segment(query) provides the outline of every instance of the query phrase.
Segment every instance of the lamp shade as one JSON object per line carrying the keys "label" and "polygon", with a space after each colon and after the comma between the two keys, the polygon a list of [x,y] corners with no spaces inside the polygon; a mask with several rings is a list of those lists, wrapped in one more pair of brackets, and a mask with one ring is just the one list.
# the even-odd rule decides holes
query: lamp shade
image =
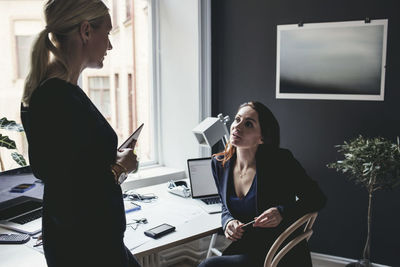
{"label": "lamp shade", "polygon": [[205,119],[202,122],[192,130],[198,142],[201,146],[210,147],[211,147],[224,137],[227,133],[226,124],[218,118],[213,117],[209,117]]}

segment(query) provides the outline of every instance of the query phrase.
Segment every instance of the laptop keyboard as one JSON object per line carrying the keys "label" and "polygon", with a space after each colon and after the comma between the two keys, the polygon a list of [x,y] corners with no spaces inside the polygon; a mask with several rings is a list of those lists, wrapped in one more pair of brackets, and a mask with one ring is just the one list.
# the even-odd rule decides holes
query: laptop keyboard
{"label": "laptop keyboard", "polygon": [[40,209],[35,211],[34,211],[27,214],[22,215],[15,218],[9,221],[20,224],[22,225],[32,221],[41,217],[42,215],[42,210]]}
{"label": "laptop keyboard", "polygon": [[213,198],[200,199],[208,205],[221,203],[221,201],[219,197],[211,197]]}

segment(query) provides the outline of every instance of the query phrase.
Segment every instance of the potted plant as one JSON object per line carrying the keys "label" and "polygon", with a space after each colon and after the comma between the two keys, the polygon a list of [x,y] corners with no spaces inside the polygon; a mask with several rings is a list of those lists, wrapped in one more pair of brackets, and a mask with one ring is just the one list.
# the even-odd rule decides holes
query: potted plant
{"label": "potted plant", "polygon": [[372,210],[372,201],[374,192],[381,189],[392,189],[400,184],[400,154],[399,137],[396,144],[387,139],[381,137],[371,138],[367,138],[360,136],[352,140],[341,145],[336,145],[338,151],[344,155],[344,159],[327,165],[328,168],[333,168],[347,175],[349,179],[366,188],[368,192],[368,212],[367,223],[368,227],[366,243],[363,252],[363,259],[351,264],[347,266],[371,266],[370,257],[371,232]]}
{"label": "potted plant", "polygon": [[[21,124],[18,124],[14,121],[9,121],[4,117],[0,119],[0,129],[3,130],[22,132],[24,131],[24,130]],[[7,135],[2,135],[0,132],[0,147],[3,147],[8,149],[15,150],[17,149],[15,142],[15,141],[11,140]],[[23,156],[17,152],[15,151],[11,153],[12,157],[17,164],[21,166],[25,166],[27,165],[25,160]],[[5,170],[4,164],[0,154],[0,170],[3,171]]]}

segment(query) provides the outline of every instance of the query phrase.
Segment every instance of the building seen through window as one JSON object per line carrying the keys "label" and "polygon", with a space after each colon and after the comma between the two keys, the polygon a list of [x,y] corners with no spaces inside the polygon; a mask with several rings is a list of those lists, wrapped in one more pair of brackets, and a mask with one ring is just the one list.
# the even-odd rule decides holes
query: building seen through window
{"label": "building seen through window", "polygon": [[19,35],[21,36],[16,35],[15,38],[16,44],[17,66],[18,66],[17,75],[18,78],[22,78],[26,77],[29,71],[29,67],[30,63],[29,59],[30,57],[29,52],[34,40],[34,35]]}
{"label": "building seen through window", "polygon": [[126,9],[125,7],[126,13],[125,11],[126,16],[126,20],[130,20],[131,19],[131,15],[132,9],[131,11],[132,5],[132,0],[125,0],[125,5]]}
{"label": "building seen through window", "polygon": [[88,88],[89,96],[92,101],[96,106],[102,113],[103,116],[109,121],[111,121],[111,111],[110,104],[111,106],[110,99],[110,92],[109,77],[105,76],[105,77],[98,76],[96,77],[88,77]]}
{"label": "building seen through window", "polygon": [[[113,29],[109,35],[114,49],[108,52],[102,69],[86,69],[79,79],[78,83],[117,133],[120,145],[141,123],[145,124],[137,145],[136,151],[140,159],[141,166],[157,162],[154,141],[153,115],[152,68],[152,40],[151,23],[150,0],[109,0],[104,2],[109,7],[113,21]],[[43,15],[43,6],[46,1],[29,0],[25,1],[0,0],[0,8],[3,14],[0,18],[0,33],[3,39],[0,45],[3,55],[0,59],[0,118],[6,117],[21,124],[19,112],[25,77],[29,72],[31,47],[37,35],[45,26]],[[19,152],[28,160],[26,138],[24,134],[0,130],[0,134],[7,135],[15,141]],[[10,150],[0,147],[0,156],[6,169],[10,169],[20,167],[11,159]]]}

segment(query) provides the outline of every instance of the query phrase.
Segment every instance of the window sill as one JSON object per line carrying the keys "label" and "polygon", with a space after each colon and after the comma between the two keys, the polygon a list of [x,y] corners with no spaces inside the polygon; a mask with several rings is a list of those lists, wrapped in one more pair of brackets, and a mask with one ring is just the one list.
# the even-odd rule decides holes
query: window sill
{"label": "window sill", "polygon": [[141,168],[139,172],[131,174],[130,173],[128,177],[121,186],[123,191],[126,190],[163,183],[172,180],[177,180],[184,179],[186,176],[184,170],[171,168],[157,165],[156,166],[146,167]]}

